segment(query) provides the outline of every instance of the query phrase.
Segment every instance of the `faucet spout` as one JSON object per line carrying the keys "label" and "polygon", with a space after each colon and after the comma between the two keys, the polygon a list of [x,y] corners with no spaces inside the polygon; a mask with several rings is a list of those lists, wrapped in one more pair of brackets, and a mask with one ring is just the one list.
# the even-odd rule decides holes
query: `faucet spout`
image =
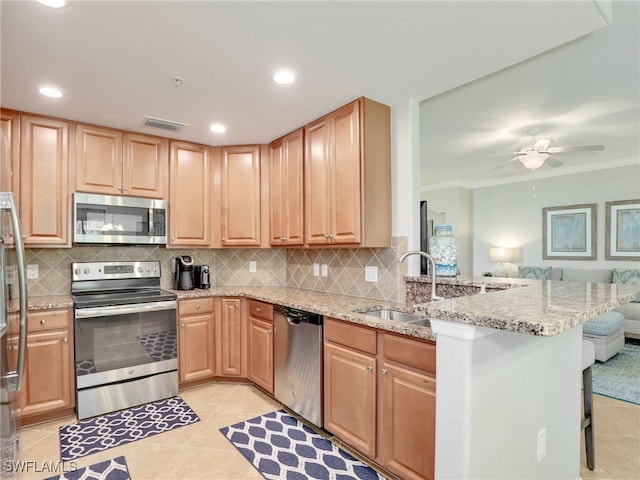
{"label": "faucet spout", "polygon": [[436,272],[435,261],[430,255],[425,252],[418,250],[413,250],[405,253],[399,257],[399,263],[402,263],[408,257],[412,255],[419,255],[425,258],[429,261],[431,269],[431,278],[432,282],[431,289],[431,301],[444,300],[444,297],[436,295]]}

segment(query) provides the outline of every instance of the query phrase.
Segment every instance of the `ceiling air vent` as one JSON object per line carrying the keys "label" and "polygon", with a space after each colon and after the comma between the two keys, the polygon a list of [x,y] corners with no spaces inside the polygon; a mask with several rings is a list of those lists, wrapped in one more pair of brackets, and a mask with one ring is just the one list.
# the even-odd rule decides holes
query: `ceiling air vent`
{"label": "ceiling air vent", "polygon": [[145,116],[144,125],[150,127],[159,128],[176,132],[182,131],[184,128],[190,125],[177,122],[161,119],[149,116]]}

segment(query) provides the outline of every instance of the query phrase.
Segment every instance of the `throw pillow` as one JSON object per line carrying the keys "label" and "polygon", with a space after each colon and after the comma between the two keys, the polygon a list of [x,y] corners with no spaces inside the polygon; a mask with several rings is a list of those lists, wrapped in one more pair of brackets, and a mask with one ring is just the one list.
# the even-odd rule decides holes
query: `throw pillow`
{"label": "throw pillow", "polygon": [[549,280],[551,275],[552,267],[543,268],[539,267],[519,266],[518,269],[518,278],[531,279]]}
{"label": "throw pillow", "polygon": [[[613,268],[613,273],[612,282],[618,284],[634,284],[640,285],[640,269],[629,269]],[[635,299],[631,301],[634,303],[640,303],[640,295]]]}

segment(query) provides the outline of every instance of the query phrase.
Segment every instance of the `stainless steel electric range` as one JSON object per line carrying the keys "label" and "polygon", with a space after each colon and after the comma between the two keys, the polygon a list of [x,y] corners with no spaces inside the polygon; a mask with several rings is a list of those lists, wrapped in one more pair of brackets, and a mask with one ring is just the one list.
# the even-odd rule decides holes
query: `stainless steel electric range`
{"label": "stainless steel electric range", "polygon": [[78,420],[174,396],[178,393],[176,318],[177,295],[160,288],[161,269],[159,261],[132,262],[126,261],[71,263],[72,275],[71,290],[74,302],[74,333],[76,380],[76,409]]}

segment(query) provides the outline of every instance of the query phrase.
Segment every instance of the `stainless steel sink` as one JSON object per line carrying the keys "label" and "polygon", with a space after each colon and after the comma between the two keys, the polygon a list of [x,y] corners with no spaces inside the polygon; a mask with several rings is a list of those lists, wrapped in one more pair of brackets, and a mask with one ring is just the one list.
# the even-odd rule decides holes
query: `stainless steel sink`
{"label": "stainless steel sink", "polygon": [[408,323],[416,325],[428,326],[430,325],[429,320],[418,315],[391,309],[377,309],[375,310],[370,310],[362,312],[358,312],[363,314],[389,320]]}

